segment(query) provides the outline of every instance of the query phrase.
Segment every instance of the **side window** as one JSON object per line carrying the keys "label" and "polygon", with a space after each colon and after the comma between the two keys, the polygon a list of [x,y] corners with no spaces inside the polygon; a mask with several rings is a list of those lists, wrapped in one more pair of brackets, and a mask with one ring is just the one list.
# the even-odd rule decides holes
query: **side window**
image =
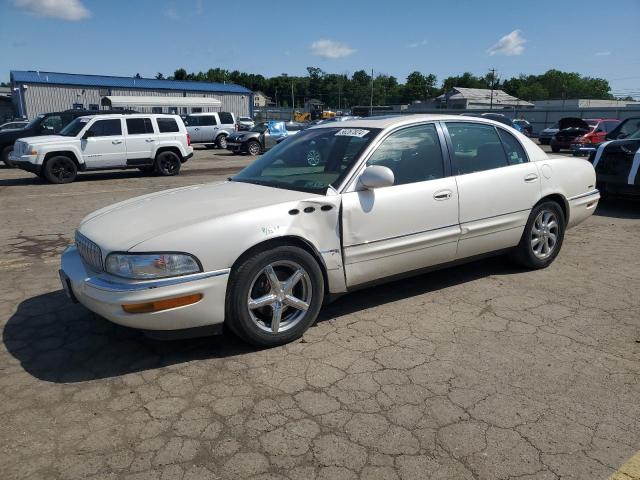
{"label": "side window", "polygon": [[195,127],[196,126],[200,126],[200,118],[202,117],[196,116],[188,115],[185,120],[185,122],[184,122],[186,126],[191,126]]}
{"label": "side window", "polygon": [[122,135],[121,120],[119,119],[107,119],[103,120],[98,120],[93,123],[89,128],[95,137],[99,137],[116,136]]}
{"label": "side window", "polygon": [[162,112],[162,107],[152,107],[152,113],[156,114],[160,114],[164,112]]}
{"label": "side window", "polygon": [[63,125],[63,120],[61,116],[57,115],[52,115],[46,117],[42,122],[40,126],[41,131],[47,133],[58,133],[62,129]]}
{"label": "side window", "polygon": [[160,133],[179,132],[179,128],[177,123],[175,119],[171,118],[157,118],[157,122]]}
{"label": "side window", "polygon": [[95,110],[95,111],[99,110],[99,105],[97,104],[89,104],[89,110]]}
{"label": "side window", "polygon": [[520,142],[509,133],[499,128],[497,130],[505,150],[509,164],[511,165],[524,163],[528,160],[524,150]]}
{"label": "side window", "polygon": [[227,112],[219,112],[218,117],[219,115],[220,123],[223,124],[233,124],[234,122],[233,116],[231,113]]}
{"label": "side window", "polygon": [[379,165],[388,167],[393,171],[395,180],[394,185],[400,185],[440,178],[444,177],[444,163],[440,144],[435,126],[431,123],[407,128],[392,134],[384,140],[368,160],[367,165]]}
{"label": "side window", "polygon": [[126,120],[127,126],[127,130],[129,135],[145,134],[154,133],[153,127],[150,118],[129,118]]}
{"label": "side window", "polygon": [[494,126],[474,123],[458,122],[445,122],[449,133],[453,147],[454,159],[454,173],[459,175],[488,170],[508,166],[507,156]]}
{"label": "side window", "polygon": [[200,125],[203,126],[210,126],[217,125],[217,122],[215,116],[211,115],[200,116]]}
{"label": "side window", "polygon": [[605,132],[609,133],[610,132],[620,123],[616,122],[613,122],[607,121],[609,122],[604,122],[604,128]]}

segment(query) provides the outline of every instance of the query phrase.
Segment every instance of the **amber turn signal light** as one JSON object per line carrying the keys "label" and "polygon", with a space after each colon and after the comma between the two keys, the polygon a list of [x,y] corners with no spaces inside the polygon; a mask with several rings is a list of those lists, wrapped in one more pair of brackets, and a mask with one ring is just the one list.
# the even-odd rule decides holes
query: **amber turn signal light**
{"label": "amber turn signal light", "polygon": [[164,310],[188,305],[196,303],[202,299],[203,295],[201,294],[194,294],[186,296],[150,302],[135,304],[128,304],[122,305],[123,310],[128,313],[150,313]]}

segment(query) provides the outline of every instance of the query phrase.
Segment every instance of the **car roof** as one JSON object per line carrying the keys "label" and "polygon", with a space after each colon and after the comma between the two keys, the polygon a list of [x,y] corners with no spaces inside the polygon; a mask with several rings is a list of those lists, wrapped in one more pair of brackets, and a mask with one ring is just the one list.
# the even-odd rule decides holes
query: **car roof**
{"label": "car roof", "polygon": [[[439,114],[413,114],[409,115],[392,115],[368,117],[340,122],[339,128],[375,128],[383,129],[422,122],[435,121],[466,121],[505,126],[505,124],[485,117],[480,117],[461,115]],[[313,126],[314,129],[321,128],[338,128],[335,122],[330,122]]]}
{"label": "car roof", "polygon": [[158,118],[172,118],[181,117],[177,114],[154,114],[138,113],[128,114],[111,113],[107,114],[97,114],[81,115],[76,118],[85,118],[90,119],[94,117],[99,117],[100,119],[117,118],[136,118],[140,117],[151,118],[149,117]]}
{"label": "car roof", "polygon": [[224,113],[228,113],[233,114],[233,112],[230,112],[223,111],[219,112],[203,112],[191,113],[187,115],[190,116],[200,116],[216,114]]}

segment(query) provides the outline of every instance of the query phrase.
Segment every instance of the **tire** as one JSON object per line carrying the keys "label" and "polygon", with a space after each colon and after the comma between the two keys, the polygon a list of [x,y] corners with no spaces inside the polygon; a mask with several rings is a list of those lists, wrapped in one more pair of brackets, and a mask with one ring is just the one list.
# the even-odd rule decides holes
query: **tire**
{"label": "tire", "polygon": [[[276,247],[258,251],[244,260],[231,274],[228,290],[226,306],[226,321],[231,330],[246,342],[259,347],[272,347],[290,342],[300,337],[315,321],[322,305],[324,294],[324,284],[322,272],[315,258],[306,251],[296,246],[283,245]],[[294,278],[294,272],[300,272],[292,286],[288,286],[287,282]],[[280,312],[281,320],[274,325],[276,311]],[[264,303],[249,305],[255,299],[263,299]]]}
{"label": "tire", "polygon": [[179,156],[175,153],[171,151],[165,151],[157,154],[154,166],[156,173],[162,176],[174,176],[179,174],[181,165],[181,160]]}
{"label": "tire", "polygon": [[551,149],[553,153],[557,153],[561,151],[560,147],[554,146],[552,146]]}
{"label": "tire", "polygon": [[0,156],[0,160],[4,163],[6,167],[11,168],[15,167],[8,157],[13,150],[13,145],[11,145],[3,148],[1,153]]}
{"label": "tire", "polygon": [[77,176],[77,167],[74,161],[70,158],[63,155],[48,158],[43,169],[44,178],[51,183],[56,184],[64,184],[73,182]]}
{"label": "tire", "polygon": [[257,141],[253,140],[252,140],[248,142],[247,147],[247,151],[250,155],[255,156],[259,155],[261,151],[261,149],[260,145]]}
{"label": "tire", "polygon": [[226,140],[227,135],[222,134],[217,137],[216,142],[217,147],[221,149],[226,149],[227,147],[227,138]]}
{"label": "tire", "polygon": [[[553,201],[545,201],[535,206],[531,212],[520,241],[512,256],[518,264],[531,269],[540,269],[548,267],[558,255],[562,245],[566,226],[564,213],[560,205]],[[545,245],[549,248],[545,253]]]}

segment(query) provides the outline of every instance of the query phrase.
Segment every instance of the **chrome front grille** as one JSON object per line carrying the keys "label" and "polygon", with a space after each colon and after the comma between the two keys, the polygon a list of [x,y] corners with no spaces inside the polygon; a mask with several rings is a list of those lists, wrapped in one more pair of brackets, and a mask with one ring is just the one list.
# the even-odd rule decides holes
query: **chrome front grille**
{"label": "chrome front grille", "polygon": [[26,142],[16,141],[14,145],[14,155],[19,156],[23,155],[26,149]]}
{"label": "chrome front grille", "polygon": [[100,247],[83,235],[76,231],[75,236],[75,242],[78,250],[83,261],[94,270],[102,271],[104,269],[103,264],[102,253]]}

